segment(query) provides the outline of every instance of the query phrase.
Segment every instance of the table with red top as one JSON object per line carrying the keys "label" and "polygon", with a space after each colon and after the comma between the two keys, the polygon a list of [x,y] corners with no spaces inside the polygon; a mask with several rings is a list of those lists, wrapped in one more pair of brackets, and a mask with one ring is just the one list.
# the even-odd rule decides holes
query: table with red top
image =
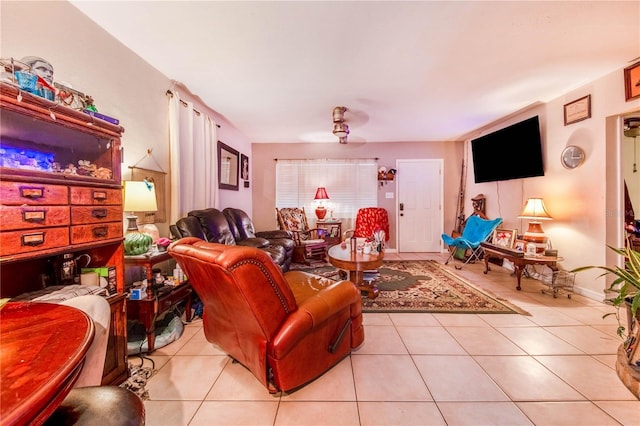
{"label": "table with red top", "polygon": [[9,302],[0,309],[0,417],[3,425],[41,424],[51,415],[67,395],[75,383],[84,364],[85,357],[94,335],[94,324],[86,314],[78,309],[60,304],[33,302]]}

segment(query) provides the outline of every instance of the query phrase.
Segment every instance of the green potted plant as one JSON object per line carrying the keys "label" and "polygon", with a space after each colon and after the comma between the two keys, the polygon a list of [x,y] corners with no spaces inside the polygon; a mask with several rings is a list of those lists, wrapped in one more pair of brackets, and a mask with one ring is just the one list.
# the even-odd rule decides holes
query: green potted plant
{"label": "green potted plant", "polygon": [[625,260],[624,267],[617,266],[613,267],[603,266],[588,266],[576,268],[571,272],[577,272],[597,268],[605,271],[601,276],[612,274],[616,277],[607,290],[615,296],[606,300],[616,308],[616,312],[606,314],[602,317],[605,318],[610,315],[616,315],[619,326],[616,333],[623,338],[628,338],[625,332],[626,328],[622,324],[620,316],[620,308],[629,308],[631,314],[631,318],[637,317],[640,304],[640,252],[636,251],[631,248],[631,244],[627,244],[627,247],[623,248],[608,247],[619,255],[624,256]]}

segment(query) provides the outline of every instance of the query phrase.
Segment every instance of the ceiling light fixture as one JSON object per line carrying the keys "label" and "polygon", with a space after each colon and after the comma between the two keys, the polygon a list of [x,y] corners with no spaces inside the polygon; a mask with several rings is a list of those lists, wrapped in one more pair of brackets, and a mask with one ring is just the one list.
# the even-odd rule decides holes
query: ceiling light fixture
{"label": "ceiling light fixture", "polygon": [[347,108],[342,106],[338,106],[333,109],[333,122],[336,123],[343,122],[344,120],[344,112],[346,112]]}
{"label": "ceiling light fixture", "polygon": [[347,144],[347,137],[349,134],[349,128],[348,124],[344,122],[344,114],[347,110],[347,107],[339,106],[334,108],[332,113],[334,126],[333,130],[333,134],[338,137],[341,144]]}
{"label": "ceiling light fixture", "polygon": [[346,144],[347,142],[347,137],[349,133],[349,128],[348,124],[341,122],[339,123],[335,123],[334,125],[333,134],[337,137],[339,138],[339,142],[342,144]]}

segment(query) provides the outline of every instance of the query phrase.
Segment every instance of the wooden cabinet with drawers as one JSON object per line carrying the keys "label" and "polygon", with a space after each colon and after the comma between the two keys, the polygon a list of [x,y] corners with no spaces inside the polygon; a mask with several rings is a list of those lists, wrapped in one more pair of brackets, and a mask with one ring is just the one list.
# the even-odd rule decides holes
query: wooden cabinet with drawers
{"label": "wooden cabinet with drawers", "polygon": [[115,266],[117,293],[109,298],[112,314],[109,345],[103,383],[114,383],[124,380],[127,375],[126,332],[126,304],[124,288],[123,211],[122,206],[120,145],[123,128],[25,92],[3,81],[0,85],[0,240],[0,297],[12,297],[55,284],[54,266],[63,254],[83,255],[88,254],[91,259],[89,267]]}

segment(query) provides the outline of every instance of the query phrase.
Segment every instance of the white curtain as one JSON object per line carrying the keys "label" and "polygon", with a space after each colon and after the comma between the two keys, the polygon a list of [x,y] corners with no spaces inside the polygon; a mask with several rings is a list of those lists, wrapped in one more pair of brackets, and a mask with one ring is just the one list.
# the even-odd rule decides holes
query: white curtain
{"label": "white curtain", "polygon": [[186,216],[190,210],[218,207],[218,192],[216,150],[216,143],[217,139],[215,122],[203,113],[195,111],[193,103],[181,100],[178,91],[174,90],[169,98],[169,122],[170,144],[171,174],[171,208],[170,223],[174,223],[180,218]]}
{"label": "white curtain", "polygon": [[322,203],[328,211],[326,219],[332,216],[343,221],[343,230],[351,228],[351,223],[360,207],[376,207],[378,198],[377,163],[374,159],[330,159],[284,160],[278,159],[276,167],[276,207],[304,207],[309,221],[313,222],[315,218],[315,209],[319,203],[313,199],[318,187],[325,187],[329,198]]}

